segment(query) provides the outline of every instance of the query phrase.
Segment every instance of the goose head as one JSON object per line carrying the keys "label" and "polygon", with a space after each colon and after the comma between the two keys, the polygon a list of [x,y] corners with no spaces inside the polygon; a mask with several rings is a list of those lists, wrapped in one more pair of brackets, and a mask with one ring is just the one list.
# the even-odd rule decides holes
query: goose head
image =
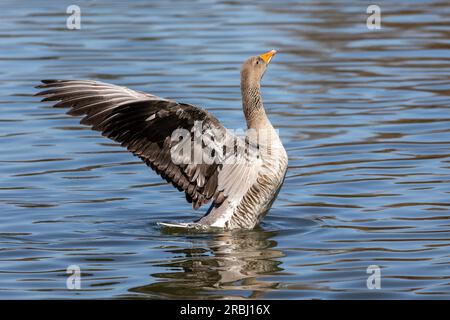
{"label": "goose head", "polygon": [[259,87],[262,78],[267,68],[273,57],[277,52],[276,50],[272,50],[268,52],[257,56],[253,56],[246,60],[243,64],[241,70],[241,86],[248,88],[255,87]]}

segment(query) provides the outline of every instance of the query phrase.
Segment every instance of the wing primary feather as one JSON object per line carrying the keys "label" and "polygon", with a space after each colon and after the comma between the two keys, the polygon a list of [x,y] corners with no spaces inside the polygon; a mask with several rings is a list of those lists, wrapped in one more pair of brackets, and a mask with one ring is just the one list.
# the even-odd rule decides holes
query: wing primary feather
{"label": "wing primary feather", "polygon": [[[115,85],[89,80],[61,80],[47,79],[35,88],[44,89],[35,95],[42,97],[42,101],[56,101],[53,107],[69,107],[68,114],[75,116],[83,116],[81,124],[89,125],[94,130],[101,131],[103,135],[119,143],[141,159],[164,179],[173,184],[176,188],[185,192],[187,201],[192,203],[194,210],[213,199],[215,204],[223,202],[227,197],[219,190],[219,165],[213,164],[173,163],[171,149],[178,150],[188,141],[171,141],[171,135],[174,129],[185,129],[192,132],[195,121],[203,121],[205,128],[213,128],[222,133],[226,130],[217,119],[206,111],[193,105],[181,103],[142,92],[133,90]],[[198,156],[203,159],[202,151],[196,150]],[[189,160],[189,155],[183,155],[183,160]],[[217,137],[213,137],[212,141],[216,143]]]}

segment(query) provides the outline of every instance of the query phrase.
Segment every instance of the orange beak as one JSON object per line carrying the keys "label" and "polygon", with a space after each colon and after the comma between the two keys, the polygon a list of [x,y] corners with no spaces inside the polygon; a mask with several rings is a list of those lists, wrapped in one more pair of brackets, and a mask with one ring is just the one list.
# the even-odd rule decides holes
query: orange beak
{"label": "orange beak", "polygon": [[259,56],[267,63],[265,64],[269,64],[273,57],[277,52],[276,50],[272,50],[268,52],[261,55]]}

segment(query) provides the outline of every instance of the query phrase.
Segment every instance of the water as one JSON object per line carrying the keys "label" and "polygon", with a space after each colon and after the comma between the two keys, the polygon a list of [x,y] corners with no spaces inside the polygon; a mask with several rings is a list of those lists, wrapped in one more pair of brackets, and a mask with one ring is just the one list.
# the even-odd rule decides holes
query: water
{"label": "water", "polygon": [[[0,298],[245,298],[307,299],[450,298],[450,132],[449,128],[450,64],[450,4],[447,0],[378,2],[382,10],[382,30],[366,29],[367,1],[254,1],[220,1],[157,2],[81,1],[81,30],[66,30],[66,8],[72,1],[0,1]],[[192,234],[165,232],[157,227],[156,221],[190,221],[199,216],[175,189],[164,183],[139,160],[110,141],[78,124],[78,120],[31,97],[40,78],[99,79],[206,107],[230,128],[241,128],[244,122],[240,106],[239,67],[247,57],[273,49],[279,50],[263,81],[265,107],[274,125],[279,128],[290,159],[286,181],[264,224],[254,231]],[[81,290],[66,289],[67,266],[78,265],[82,271]],[[381,289],[369,290],[366,285],[368,265],[381,267]]]}

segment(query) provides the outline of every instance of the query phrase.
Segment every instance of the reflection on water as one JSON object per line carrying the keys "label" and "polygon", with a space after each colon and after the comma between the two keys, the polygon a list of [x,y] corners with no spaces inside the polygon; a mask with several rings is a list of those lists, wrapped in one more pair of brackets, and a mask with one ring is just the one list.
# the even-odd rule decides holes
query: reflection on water
{"label": "reflection on water", "polygon": [[277,233],[258,229],[250,232],[228,232],[215,235],[210,239],[192,239],[192,247],[185,249],[174,248],[166,251],[178,259],[162,263],[157,266],[164,267],[166,272],[152,274],[152,277],[164,280],[159,282],[130,289],[130,291],[144,294],[154,297],[195,299],[201,296],[209,296],[213,298],[231,297],[240,298],[238,294],[232,292],[237,285],[242,291],[248,292],[248,298],[263,298],[266,292],[276,289],[278,283],[271,281],[267,281],[259,278],[264,275],[272,275],[283,270],[280,266],[281,262],[277,259],[284,256],[282,252],[276,249],[278,243],[272,239]]}
{"label": "reflection on water", "polygon": [[[309,299],[448,298],[450,294],[450,226],[450,132],[449,128],[450,66],[450,2],[441,0],[378,2],[382,10],[381,30],[373,31],[366,29],[367,1],[236,1],[202,0],[185,2],[111,1],[80,1],[82,30],[69,31],[65,28],[66,8],[72,1],[2,1],[0,10],[0,298],[222,298]],[[130,154],[63,113],[37,101],[33,87],[44,78],[97,79],[206,107],[230,129],[240,128],[244,122],[240,103],[239,66],[248,57],[274,48],[279,51],[263,80],[263,96],[269,118],[278,129],[289,156],[289,168],[283,188],[261,227],[253,232],[182,234],[161,230],[155,226],[160,221],[190,221],[201,214],[190,209],[182,195],[162,181]],[[81,291],[66,289],[66,267],[77,264],[82,271]],[[369,290],[366,285],[369,265],[378,265],[382,272],[381,290]]]}

